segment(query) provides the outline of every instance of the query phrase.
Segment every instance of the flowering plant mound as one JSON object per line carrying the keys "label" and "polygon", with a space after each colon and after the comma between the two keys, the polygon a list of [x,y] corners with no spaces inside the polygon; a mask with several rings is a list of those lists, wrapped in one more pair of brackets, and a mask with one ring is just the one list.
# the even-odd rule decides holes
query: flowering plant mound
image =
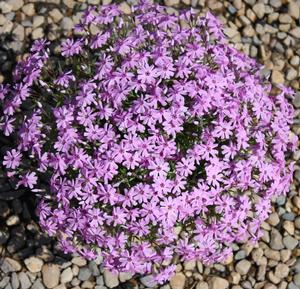
{"label": "flowering plant mound", "polygon": [[[219,22],[211,14],[201,17],[192,11],[183,12],[179,16],[166,14],[165,8],[142,1],[126,16],[114,5],[88,9],[76,29],[82,36],[62,42],[60,57],[52,57],[49,53],[47,40],[40,40],[35,42],[27,59],[17,65],[14,75],[15,84],[0,86],[0,95],[2,112],[0,128],[6,136],[14,134],[18,144],[6,152],[3,163],[9,174],[17,183],[39,193],[41,200],[38,210],[41,225],[49,235],[57,236],[61,248],[68,252],[77,252],[88,259],[102,254],[104,266],[112,271],[151,274],[161,283],[169,279],[175,268],[174,259],[177,255],[183,260],[199,259],[206,263],[222,262],[230,255],[232,242],[256,240],[260,237],[260,224],[266,219],[271,208],[271,198],[287,191],[292,178],[293,164],[286,161],[287,152],[295,150],[297,139],[289,130],[293,117],[293,109],[285,97],[293,93],[282,85],[277,95],[271,95],[271,87],[260,75],[261,65],[227,45]],[[99,28],[97,33],[89,33],[91,26]],[[44,183],[49,184],[45,190],[40,189]]]}

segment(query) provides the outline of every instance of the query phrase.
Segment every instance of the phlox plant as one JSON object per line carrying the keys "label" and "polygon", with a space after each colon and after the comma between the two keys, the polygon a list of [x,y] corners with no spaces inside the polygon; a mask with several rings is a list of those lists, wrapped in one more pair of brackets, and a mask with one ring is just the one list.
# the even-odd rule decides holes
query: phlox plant
{"label": "phlox plant", "polygon": [[[175,260],[200,260],[206,264],[222,262],[232,254],[232,244],[236,242],[255,241],[261,236],[260,226],[271,211],[271,199],[287,192],[292,179],[293,164],[287,157],[296,147],[298,138],[289,130],[293,119],[293,107],[287,100],[294,93],[284,86],[277,87],[277,93],[273,93],[272,85],[261,76],[261,65],[227,44],[220,23],[211,13],[201,18],[194,10],[183,11],[178,15],[169,15],[164,7],[141,0],[132,10],[132,14],[123,14],[115,4],[88,8],[80,22],[75,28],[77,35],[61,43],[59,56],[51,55],[47,40],[35,41],[28,57],[17,65],[13,74],[13,83],[0,85],[1,114],[0,129],[5,136],[15,136],[15,146],[8,149],[2,159],[8,175],[18,186],[28,187],[40,197],[38,212],[41,227],[51,236],[55,236],[64,252],[77,253],[90,260],[101,254],[104,267],[114,272],[129,272],[133,274],[151,274],[157,283],[165,283],[175,271]],[[90,33],[90,26],[97,27],[97,33]]]}

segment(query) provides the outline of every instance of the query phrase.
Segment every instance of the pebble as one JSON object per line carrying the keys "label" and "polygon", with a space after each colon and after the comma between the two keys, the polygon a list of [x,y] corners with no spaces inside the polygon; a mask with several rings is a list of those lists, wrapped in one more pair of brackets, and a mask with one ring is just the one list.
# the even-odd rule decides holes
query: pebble
{"label": "pebble", "polygon": [[184,264],[184,269],[187,271],[191,271],[195,269],[196,267],[196,261],[185,261]]}
{"label": "pebble", "polygon": [[26,259],[25,258],[24,262],[29,271],[33,273],[36,273],[41,271],[43,265],[43,261],[40,259],[36,257],[31,257]]}
{"label": "pebble", "polygon": [[280,259],[280,252],[277,250],[273,250],[268,248],[266,249],[265,249],[264,253],[267,258],[273,260],[279,261]]}
{"label": "pebble", "polygon": [[11,284],[13,289],[18,289],[20,285],[20,283],[17,273],[13,272],[11,276]]}
{"label": "pebble", "polygon": [[61,22],[61,24],[60,24],[62,29],[66,31],[70,31],[73,27],[74,25],[73,20],[69,17],[64,17]]}
{"label": "pebble", "polygon": [[253,261],[258,265],[262,264],[261,263],[261,262],[264,252],[262,248],[257,248],[253,250],[251,254]]}
{"label": "pebble", "polygon": [[286,235],[283,239],[283,242],[286,248],[292,250],[296,248],[298,244],[298,240],[289,235],[287,237]]}
{"label": "pebble", "polygon": [[186,278],[184,274],[180,272],[181,273],[177,273],[171,278],[170,283],[170,285],[172,289],[184,289],[185,284],[186,280]]}
{"label": "pebble", "polygon": [[27,289],[31,288],[31,282],[29,278],[26,273],[22,272],[21,271],[18,275],[19,281],[20,281],[21,289]]}
{"label": "pebble", "polygon": [[44,285],[48,288],[53,288],[59,284],[60,274],[59,266],[55,264],[44,264],[42,268],[42,276]]}
{"label": "pebble", "polygon": [[4,277],[0,282],[0,288],[4,288],[9,282],[10,281],[10,277],[8,276]]}
{"label": "pebble", "polygon": [[34,29],[31,35],[32,39],[34,40],[44,37],[44,31],[42,27],[36,27],[38,28]]}
{"label": "pebble", "polygon": [[64,269],[61,274],[60,277],[60,282],[63,283],[68,283],[72,281],[73,277],[73,273],[70,267],[65,269]]}
{"label": "pebble", "polygon": [[165,5],[168,6],[174,6],[179,4],[180,2],[180,0],[164,0]]}
{"label": "pebble", "polygon": [[238,35],[239,35],[239,33],[236,29],[230,28],[225,28],[224,31],[225,35],[226,35],[230,38],[232,38]]}
{"label": "pebble", "polygon": [[284,82],[284,76],[282,72],[275,70],[273,70],[272,75],[272,82],[274,82],[276,84],[283,84]]}
{"label": "pebble", "polygon": [[109,270],[104,270],[103,274],[105,285],[109,288],[113,288],[119,285],[118,275],[116,274],[111,273]]}
{"label": "pebble", "polygon": [[289,33],[293,36],[298,39],[300,38],[300,27],[299,26],[289,31]]}
{"label": "pebble", "polygon": [[79,267],[82,267],[86,265],[87,263],[87,261],[83,258],[79,256],[77,257],[73,257],[71,261],[71,262]]}
{"label": "pebble", "polygon": [[20,223],[20,219],[19,219],[18,215],[13,215],[9,217],[6,221],[6,225],[9,226],[14,226],[19,224]]}
{"label": "pebble", "polygon": [[276,266],[275,271],[275,273],[274,273],[278,278],[282,279],[288,276],[289,272],[289,268],[286,264],[282,263],[280,263]]}
{"label": "pebble", "polygon": [[22,10],[26,15],[30,17],[34,15],[35,13],[35,8],[33,3],[29,3],[25,5],[22,8]]}
{"label": "pebble", "polygon": [[296,286],[300,287],[300,273],[296,273],[298,274],[295,274],[293,278],[293,282],[294,282]]}
{"label": "pebble", "polygon": [[235,269],[238,273],[242,275],[246,275],[248,272],[251,266],[251,262],[250,262],[247,260],[242,260],[240,261],[236,264]]}
{"label": "pebble", "polygon": [[133,276],[131,273],[130,273],[123,272],[119,273],[119,279],[121,283],[123,283],[131,279]]}
{"label": "pebble", "polygon": [[45,21],[45,17],[41,15],[35,15],[33,18],[33,28],[36,28],[42,25]]}
{"label": "pebble", "polygon": [[270,247],[275,250],[280,250],[284,248],[284,246],[281,234],[279,232],[277,229],[273,228],[271,231],[271,234]]}
{"label": "pebble", "polygon": [[61,21],[63,17],[63,15],[60,11],[59,9],[55,8],[53,9],[50,11],[49,10],[49,15],[50,15],[54,22],[55,23],[57,23]]}
{"label": "pebble", "polygon": [[289,5],[288,6],[288,11],[290,16],[297,20],[298,20],[300,16],[300,11],[299,0],[298,2],[296,1],[290,1]]}
{"label": "pebble", "polygon": [[252,8],[254,12],[259,19],[262,19],[264,17],[265,13],[265,7],[264,3],[258,3],[254,5],[253,8]]}
{"label": "pebble", "polygon": [[197,289],[209,289],[208,283],[203,281],[201,281],[197,283],[196,288]]}
{"label": "pebble", "polygon": [[212,289],[227,289],[229,287],[229,283],[226,279],[219,277],[212,277],[209,281],[209,288]]}
{"label": "pebble", "polygon": [[81,267],[83,268],[80,268],[78,276],[79,280],[84,281],[88,280],[92,275],[92,273],[89,268],[85,267]]}
{"label": "pebble", "polygon": [[274,227],[279,224],[280,220],[278,214],[276,213],[271,213],[267,220],[267,223]]}
{"label": "pebble", "polygon": [[8,257],[6,257],[1,261],[0,265],[1,263],[0,269],[1,269],[3,273],[7,273],[20,271],[22,268],[21,264],[17,261]]}
{"label": "pebble", "polygon": [[7,4],[11,6],[12,11],[16,11],[20,9],[24,5],[24,1],[22,0],[7,0]]}

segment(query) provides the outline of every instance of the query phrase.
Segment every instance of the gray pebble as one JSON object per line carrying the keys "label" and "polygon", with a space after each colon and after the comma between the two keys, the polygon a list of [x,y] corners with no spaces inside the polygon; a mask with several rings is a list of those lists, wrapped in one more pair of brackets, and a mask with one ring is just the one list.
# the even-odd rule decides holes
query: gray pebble
{"label": "gray pebble", "polygon": [[8,276],[4,277],[0,282],[0,288],[4,288],[9,282],[10,281],[10,277]]}
{"label": "gray pebble", "polygon": [[289,283],[287,288],[290,289],[299,289],[299,287],[294,284],[296,283],[293,282],[291,282]]}
{"label": "gray pebble", "polygon": [[14,271],[11,276],[11,282],[13,289],[18,289],[20,285],[19,278],[18,280],[18,276]]}
{"label": "gray pebble", "polygon": [[277,205],[281,206],[285,204],[286,198],[285,196],[281,196],[277,197],[276,201]]}
{"label": "gray pebble", "polygon": [[295,220],[295,214],[292,212],[288,212],[290,213],[286,213],[282,215],[282,217],[284,220],[293,221]]}
{"label": "gray pebble", "polygon": [[283,239],[283,242],[286,248],[292,250],[296,248],[298,244],[298,240],[289,235],[287,237],[286,235]]}
{"label": "gray pebble", "polygon": [[240,260],[245,258],[246,256],[246,252],[244,250],[240,250],[234,255],[234,259],[236,260]]}
{"label": "gray pebble", "polygon": [[31,286],[31,282],[29,278],[25,272],[20,272],[18,276],[21,286],[21,289],[29,289]]}
{"label": "gray pebble", "polygon": [[85,267],[81,267],[83,268],[80,268],[78,278],[80,279],[78,280],[84,281],[88,280],[91,277],[92,273],[89,268]]}
{"label": "gray pebble", "polygon": [[40,279],[37,279],[32,286],[32,288],[30,289],[44,289],[45,288]]}
{"label": "gray pebble", "polygon": [[278,230],[274,228],[272,228],[271,234],[270,247],[275,250],[280,250],[284,248],[284,243],[283,245],[282,237]]}

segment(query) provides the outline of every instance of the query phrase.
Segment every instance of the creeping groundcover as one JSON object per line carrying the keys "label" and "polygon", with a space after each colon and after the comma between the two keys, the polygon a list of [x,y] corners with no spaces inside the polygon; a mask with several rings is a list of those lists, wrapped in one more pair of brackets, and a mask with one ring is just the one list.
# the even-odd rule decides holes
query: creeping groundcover
{"label": "creeping groundcover", "polygon": [[116,5],[89,8],[75,29],[76,36],[61,43],[59,55],[50,53],[51,43],[41,39],[34,43],[27,58],[18,64],[13,74],[13,83],[0,86],[0,132],[15,139],[14,146],[6,151],[3,161],[8,175],[17,186],[28,187],[40,199],[37,211],[41,226],[49,235],[57,237],[60,247],[66,252],[76,252],[90,260],[102,254],[104,267],[114,272],[129,272],[133,274],[151,274],[159,284],[167,281],[176,269],[174,259],[187,260],[197,259],[207,264],[225,261],[232,252],[231,247],[234,242],[256,241],[260,236],[260,225],[269,215],[272,198],[287,192],[292,179],[293,165],[287,157],[296,147],[297,138],[290,131],[294,111],[288,100],[293,92],[284,86],[275,88],[262,77],[260,65],[227,44],[219,21],[211,13],[202,18],[193,10],[170,16],[164,7],[141,1],[132,8],[132,14],[123,14]]}

